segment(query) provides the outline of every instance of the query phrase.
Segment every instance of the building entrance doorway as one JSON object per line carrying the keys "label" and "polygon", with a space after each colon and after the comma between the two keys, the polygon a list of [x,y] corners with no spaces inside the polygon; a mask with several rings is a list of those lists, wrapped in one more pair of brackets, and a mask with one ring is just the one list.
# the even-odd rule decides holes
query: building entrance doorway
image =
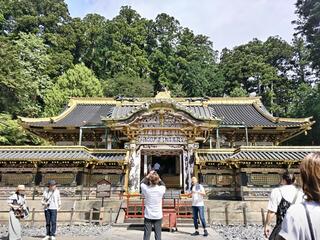
{"label": "building entrance doorway", "polygon": [[146,153],[141,156],[142,157],[141,172],[141,176],[144,177],[151,169],[155,170],[153,169],[160,167],[159,172],[160,177],[165,183],[167,188],[180,189],[182,188],[183,177],[182,164],[182,155],[177,152],[174,154],[162,154],[152,155],[152,153]]}

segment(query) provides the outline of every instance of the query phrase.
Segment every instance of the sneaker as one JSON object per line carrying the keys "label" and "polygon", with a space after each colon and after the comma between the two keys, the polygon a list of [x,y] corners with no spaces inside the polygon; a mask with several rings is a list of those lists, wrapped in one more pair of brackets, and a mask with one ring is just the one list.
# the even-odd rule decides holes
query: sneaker
{"label": "sneaker", "polygon": [[198,236],[199,234],[198,230],[197,232],[196,230],[195,232],[190,235],[193,236]]}
{"label": "sneaker", "polygon": [[51,240],[56,240],[55,236],[51,236]]}
{"label": "sneaker", "polygon": [[41,240],[50,240],[50,236],[46,236]]}
{"label": "sneaker", "polygon": [[204,232],[203,236],[205,236],[205,237],[209,235],[207,230],[204,230]]}

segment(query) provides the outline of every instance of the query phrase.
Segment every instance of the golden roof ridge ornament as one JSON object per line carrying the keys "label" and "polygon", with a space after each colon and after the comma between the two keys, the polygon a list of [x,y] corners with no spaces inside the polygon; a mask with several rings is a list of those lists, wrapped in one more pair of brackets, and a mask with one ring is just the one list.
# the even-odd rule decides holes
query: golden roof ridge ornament
{"label": "golden roof ridge ornament", "polygon": [[156,97],[155,95],[155,99],[169,99],[173,98],[171,96],[171,91],[168,90],[167,87],[162,84],[161,85],[161,90],[157,92]]}

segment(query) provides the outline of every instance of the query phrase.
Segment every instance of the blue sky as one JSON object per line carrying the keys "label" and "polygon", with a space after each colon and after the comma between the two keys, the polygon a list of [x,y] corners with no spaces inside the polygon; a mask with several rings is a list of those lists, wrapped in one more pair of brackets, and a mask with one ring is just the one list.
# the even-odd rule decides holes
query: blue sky
{"label": "blue sky", "polygon": [[70,12],[73,17],[83,17],[89,13],[97,13],[111,19],[118,14],[120,7],[125,5],[129,5],[138,12],[141,16],[149,19],[153,19],[160,13],[164,12],[175,17],[179,21],[182,26],[192,29],[195,33],[209,36],[214,45],[214,48],[220,50],[225,47],[231,48],[237,45],[245,43],[255,38],[266,40],[267,37],[277,35],[290,42],[294,31],[294,27],[290,22],[296,18],[294,13],[296,0],[66,0]]}

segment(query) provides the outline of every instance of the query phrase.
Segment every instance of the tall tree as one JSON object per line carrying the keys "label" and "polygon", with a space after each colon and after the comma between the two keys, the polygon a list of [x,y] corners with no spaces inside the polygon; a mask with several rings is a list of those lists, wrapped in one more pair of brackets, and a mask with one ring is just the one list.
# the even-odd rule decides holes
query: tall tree
{"label": "tall tree", "polygon": [[56,115],[61,111],[63,107],[67,102],[69,97],[98,97],[103,95],[101,84],[92,71],[82,64],[74,65],[74,68],[70,69],[64,74],[58,78],[57,82],[48,90],[45,96],[45,101],[46,105],[45,110],[45,115],[50,116]]}
{"label": "tall tree", "polygon": [[153,85],[150,79],[145,79],[135,76],[126,75],[122,74],[120,74],[112,78],[107,80],[103,82],[104,86],[104,95],[110,97],[118,96],[133,97],[149,97],[153,96]]}
{"label": "tall tree", "polygon": [[50,59],[47,53],[48,49],[42,39],[33,34],[20,33],[17,40],[12,40],[1,37],[0,40],[0,97],[0,111],[7,112],[14,114],[33,116],[37,116],[43,108],[43,99],[46,88],[50,86],[50,80],[46,71],[50,63]]}
{"label": "tall tree", "polygon": [[299,18],[293,22],[297,25],[296,29],[298,34],[301,34],[305,36],[309,47],[311,51],[310,58],[312,62],[313,67],[320,71],[320,4],[318,0],[297,0],[296,5],[296,12]]}
{"label": "tall tree", "polygon": [[30,33],[41,35],[49,33],[56,33],[60,27],[71,19],[68,11],[67,4],[62,0],[0,0],[0,6],[2,6],[2,14],[5,20],[4,25],[2,30],[2,34],[10,34],[12,33],[17,34],[21,32]]}
{"label": "tall tree", "polygon": [[311,84],[312,78],[312,72],[306,60],[308,54],[301,39],[296,38],[292,45],[277,37],[270,37],[264,42],[260,41],[256,39],[246,44],[236,47],[232,50],[224,49],[221,55],[220,67],[226,79],[226,93],[231,93],[236,88],[241,88],[250,93],[254,92],[258,95],[262,96],[263,101],[270,111],[276,115],[287,116],[292,114],[293,101],[300,94],[296,91],[300,86],[300,84]]}

